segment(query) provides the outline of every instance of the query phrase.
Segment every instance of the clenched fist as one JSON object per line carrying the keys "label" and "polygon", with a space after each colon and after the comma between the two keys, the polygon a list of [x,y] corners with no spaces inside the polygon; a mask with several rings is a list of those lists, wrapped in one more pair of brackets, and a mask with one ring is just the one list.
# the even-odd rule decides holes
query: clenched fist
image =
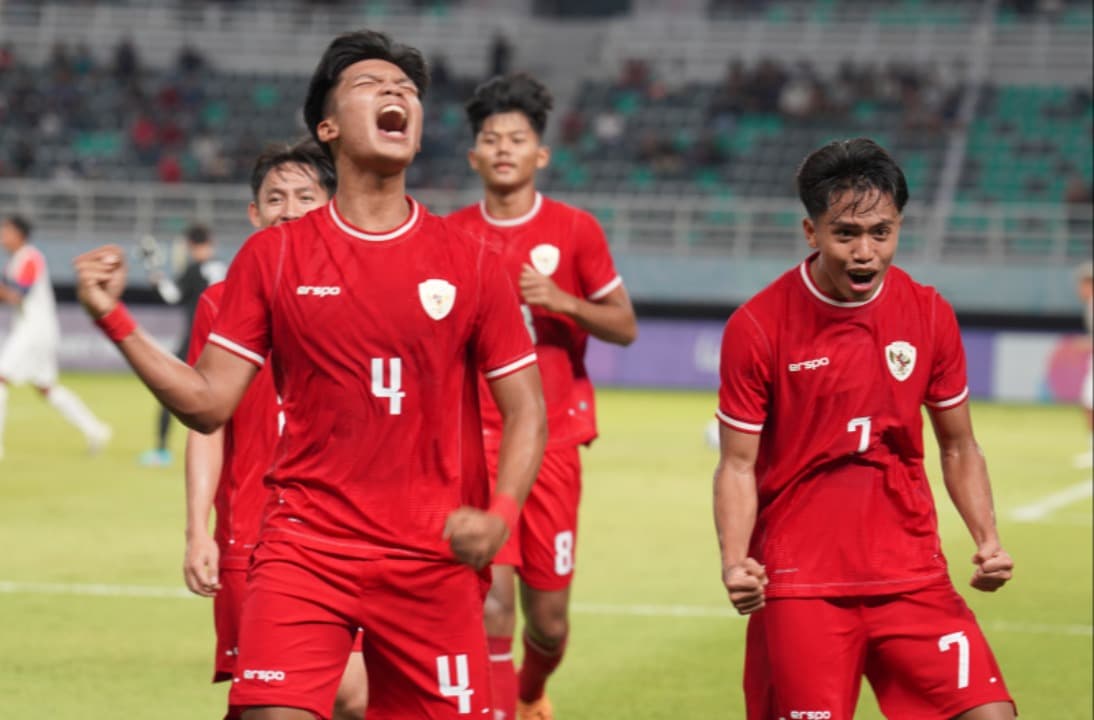
{"label": "clenched fist", "polygon": [[124,250],[115,245],[107,245],[77,256],[72,263],[76,272],[78,300],[92,318],[97,319],[107,315],[116,305],[125,288],[127,272]]}

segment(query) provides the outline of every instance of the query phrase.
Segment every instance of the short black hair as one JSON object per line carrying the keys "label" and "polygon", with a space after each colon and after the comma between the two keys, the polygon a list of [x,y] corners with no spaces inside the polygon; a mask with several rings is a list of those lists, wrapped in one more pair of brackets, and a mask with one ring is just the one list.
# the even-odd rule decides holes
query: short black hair
{"label": "short black hair", "polygon": [[311,135],[329,157],[330,149],[318,139],[317,128],[327,114],[327,104],[330,92],[338,83],[342,72],[351,65],[364,60],[376,59],[389,62],[399,67],[416,86],[420,97],[424,98],[429,82],[428,62],[417,48],[395,42],[386,34],[370,30],[362,30],[339,35],[328,46],[312,75],[304,105],[304,121]]}
{"label": "short black hair", "polygon": [[331,160],[313,139],[307,138],[292,145],[284,144],[269,145],[256,159],[252,169],[250,181],[253,198],[257,202],[259,191],[267,175],[273,170],[289,164],[300,165],[313,171],[319,183],[330,197],[334,195],[337,184],[337,177]]}
{"label": "short black hair", "polygon": [[905,175],[891,155],[873,140],[866,137],[834,141],[810,153],[801,164],[796,175],[798,194],[810,217],[816,220],[828,210],[831,202],[838,194],[850,190],[858,197],[873,189],[890,196],[898,212],[902,212],[909,196]]}
{"label": "short black hair", "polygon": [[12,225],[21,235],[25,241],[29,242],[30,236],[33,229],[32,223],[24,216],[17,214],[12,214],[5,217],[4,221]]}
{"label": "short black hair", "polygon": [[211,234],[207,226],[200,224],[193,224],[186,230],[185,237],[187,242],[192,245],[204,245],[210,242],[212,238]]}
{"label": "short black hair", "polygon": [[525,72],[506,75],[496,76],[480,84],[465,105],[466,113],[471,126],[473,136],[477,136],[487,118],[493,115],[508,112],[521,112],[526,116],[538,135],[542,136],[546,128],[548,115],[553,105],[553,99],[547,88],[540,82]]}

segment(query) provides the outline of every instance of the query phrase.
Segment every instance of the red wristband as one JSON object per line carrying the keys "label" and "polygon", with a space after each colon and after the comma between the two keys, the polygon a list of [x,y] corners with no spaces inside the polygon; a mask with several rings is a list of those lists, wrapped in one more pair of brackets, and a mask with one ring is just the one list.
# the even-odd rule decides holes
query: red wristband
{"label": "red wristband", "polygon": [[110,312],[94,321],[95,323],[112,342],[119,343],[134,332],[138,325],[122,302],[118,302]]}
{"label": "red wristband", "polygon": [[516,533],[520,514],[520,510],[514,498],[506,494],[495,494],[487,511],[502,517],[511,534]]}

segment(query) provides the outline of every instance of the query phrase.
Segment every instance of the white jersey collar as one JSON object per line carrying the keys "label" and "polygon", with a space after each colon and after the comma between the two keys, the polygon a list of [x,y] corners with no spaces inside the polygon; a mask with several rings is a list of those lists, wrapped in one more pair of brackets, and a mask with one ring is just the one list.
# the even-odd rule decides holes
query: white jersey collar
{"label": "white jersey collar", "polygon": [[492,225],[500,227],[513,227],[521,225],[533,219],[538,213],[542,207],[543,199],[541,193],[536,191],[532,208],[525,214],[515,218],[502,219],[493,217],[487,212],[485,200],[480,200],[479,206],[481,214],[486,222]]}
{"label": "white jersey collar", "polygon": [[335,200],[332,198],[328,205],[330,215],[336,226],[346,234],[356,238],[372,242],[381,242],[396,239],[408,233],[415,225],[420,214],[419,204],[412,198],[408,196],[406,198],[410,206],[410,213],[406,221],[391,231],[384,233],[370,233],[353,226],[341,216],[336,207]]}
{"label": "white jersey collar", "polygon": [[876,300],[881,294],[883,290],[885,281],[883,279],[874,294],[868,299],[861,301],[840,301],[830,297],[821,291],[816,285],[811,276],[809,268],[810,262],[818,255],[814,253],[804,260],[800,266],[800,274],[803,282],[808,290],[819,300],[831,306],[847,308],[855,308],[864,306]]}

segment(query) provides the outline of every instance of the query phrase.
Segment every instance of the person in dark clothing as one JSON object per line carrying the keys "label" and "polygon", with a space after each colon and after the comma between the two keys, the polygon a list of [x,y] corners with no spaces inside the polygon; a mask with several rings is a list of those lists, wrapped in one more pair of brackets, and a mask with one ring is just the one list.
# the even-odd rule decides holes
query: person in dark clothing
{"label": "person in dark clothing", "polygon": [[[200,296],[209,285],[223,280],[226,274],[226,265],[215,257],[215,248],[210,230],[203,225],[193,225],[185,232],[188,262],[181,274],[173,280],[160,271],[151,271],[151,278],[163,300],[168,304],[180,306],[184,312],[184,329],[175,353],[178,358],[185,360],[190,341],[190,331]],[[161,406],[157,423],[156,447],[141,454],[139,461],[144,466],[165,466],[171,463],[172,457],[167,445],[171,414]]]}

